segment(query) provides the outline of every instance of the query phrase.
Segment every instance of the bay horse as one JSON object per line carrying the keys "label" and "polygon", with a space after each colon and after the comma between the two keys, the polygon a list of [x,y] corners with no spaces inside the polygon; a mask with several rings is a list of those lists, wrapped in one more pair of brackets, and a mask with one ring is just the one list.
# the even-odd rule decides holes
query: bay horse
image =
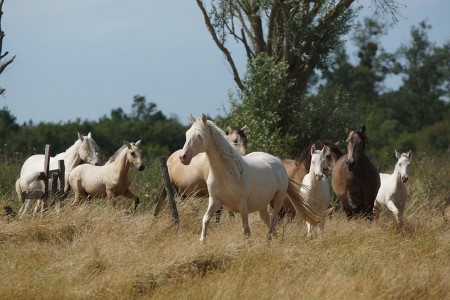
{"label": "bay horse", "polygon": [[403,223],[403,215],[408,194],[406,182],[410,179],[407,173],[407,169],[411,161],[411,150],[401,154],[395,150],[395,155],[398,160],[395,165],[395,168],[392,174],[380,173],[381,184],[378,192],[374,206],[374,213],[377,218],[382,207],[383,208],[387,208],[394,215],[397,227],[402,227]]}
{"label": "bay horse", "polygon": [[345,129],[348,136],[346,141],[347,145],[347,154],[343,155],[337,162],[332,174],[332,187],[334,192],[341,202],[348,219],[354,218],[362,216],[372,221],[373,217],[373,209],[376,196],[380,186],[380,177],[378,171],[365,153],[365,148],[368,141],[365,133],[366,129],[364,124],[361,129],[355,130]]}
{"label": "bay horse", "polygon": [[[304,177],[309,171],[312,157],[311,148],[314,144],[316,150],[320,150],[327,146],[323,154],[324,158],[323,169],[331,174],[339,158],[340,158],[344,155],[339,146],[339,142],[335,142],[325,139],[318,139],[309,145],[301,152],[299,160],[287,159],[283,159],[282,162],[287,171],[289,177],[298,182],[302,182]],[[282,218],[287,214],[291,220],[295,215],[295,210],[292,204],[286,199],[278,217]]]}
{"label": "bay horse", "polygon": [[[65,187],[68,187],[68,174],[77,166],[83,163],[98,165],[100,164],[100,160],[98,156],[98,147],[90,132],[85,136],[78,132],[78,139],[64,152],[58,154],[54,157],[50,157],[50,163],[49,170],[59,169],[58,160],[64,160],[65,170]],[[29,157],[24,163],[21,169],[20,175],[15,184],[16,191],[19,199],[22,205],[19,211],[19,215],[20,217],[24,216],[27,212],[31,202],[31,199],[25,199],[23,196],[23,192],[38,190],[44,191],[44,186],[43,182],[37,180],[40,173],[44,171],[44,165],[45,155],[41,154],[36,154]],[[44,202],[38,200],[35,209],[35,214],[42,203]]]}
{"label": "bay horse", "polygon": [[[207,186],[209,194],[209,201],[207,210],[202,219],[202,229],[200,241],[205,241],[208,224],[212,216],[222,206],[230,211],[240,213],[245,236],[250,236],[250,231],[248,219],[248,213],[259,212],[260,219],[269,227],[268,238],[271,239],[274,231],[278,213],[287,195],[298,211],[305,219],[315,224],[319,222],[320,213],[317,213],[309,207],[298,191],[298,187],[294,181],[290,180],[280,159],[267,153],[261,152],[253,152],[244,156],[240,155],[236,148],[230,143],[225,134],[215,123],[208,119],[204,113],[197,121],[190,115],[191,128],[186,131],[186,140],[179,158],[183,164],[189,165],[194,157],[200,153],[205,152],[211,167],[207,180]],[[271,200],[274,204],[273,215],[269,216],[268,207]]]}
{"label": "bay horse", "polygon": [[[323,173],[323,167],[326,159],[324,154],[329,151],[329,147],[325,144],[322,149],[317,151],[314,143],[310,148],[311,160],[309,172],[304,176],[300,190],[301,193],[307,201],[310,207],[317,211],[327,211],[330,201],[330,186],[327,177]],[[307,236],[312,237],[313,226],[309,221],[306,221],[307,229]],[[318,227],[319,233],[322,233],[325,225],[325,218],[322,217]]]}
{"label": "bay horse", "polygon": [[86,164],[80,165],[73,169],[69,175],[69,180],[70,186],[74,192],[74,198],[71,204],[73,206],[79,202],[81,197],[85,197],[92,198],[96,197],[101,198],[107,198],[114,208],[117,196],[124,196],[130,199],[134,200],[134,210],[135,212],[140,200],[130,189],[131,182],[129,178],[129,169],[133,164],[139,171],[143,171],[145,167],[140,149],[141,139],[135,143],[124,141],[124,145],[116,151],[114,155],[110,158],[106,164],[102,166],[98,166]]}

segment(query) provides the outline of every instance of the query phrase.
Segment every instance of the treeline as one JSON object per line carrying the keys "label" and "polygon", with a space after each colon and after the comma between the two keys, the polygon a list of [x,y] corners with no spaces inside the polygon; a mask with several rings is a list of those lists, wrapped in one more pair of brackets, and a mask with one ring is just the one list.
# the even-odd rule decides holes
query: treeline
{"label": "treeline", "polygon": [[247,124],[250,150],[269,151],[282,157],[298,155],[305,145],[316,139],[325,138],[340,142],[341,147],[345,149],[345,128],[356,129],[365,124],[371,142],[366,151],[380,169],[392,164],[394,150],[430,154],[448,152],[450,143],[450,40],[442,45],[437,45],[429,40],[428,33],[431,28],[425,21],[411,27],[411,40],[391,53],[384,50],[380,42],[382,36],[388,32],[389,26],[372,19],[367,19],[357,25],[350,37],[356,53],[349,53],[345,45],[335,45],[333,54],[327,58],[327,63],[316,69],[315,74],[309,82],[306,93],[297,95],[287,111],[282,98],[287,97],[288,88],[294,84],[288,77],[289,66],[281,61],[276,61],[270,56],[262,54],[250,62],[244,85],[251,93],[240,93],[231,100],[231,111],[222,122],[234,124]]}
{"label": "treeline", "polygon": [[[331,139],[339,143],[345,151],[345,128],[359,128],[365,123],[371,143],[365,151],[381,170],[392,165],[394,149],[401,151],[411,150],[415,153],[444,153],[449,151],[450,137],[450,40],[440,46],[428,40],[430,26],[423,22],[411,28],[411,41],[391,53],[384,51],[379,40],[388,30],[387,26],[367,18],[364,23],[358,24],[351,38],[357,54],[349,53],[343,45],[337,45],[333,54],[323,66],[317,69],[315,74],[309,82],[307,93],[299,95],[287,111],[284,98],[288,97],[287,87],[293,84],[286,74],[288,69],[287,65],[264,54],[259,55],[249,61],[246,77],[243,83],[249,93],[238,93],[230,97],[230,110],[216,120],[221,129],[228,126],[241,127],[247,125],[246,133],[249,140],[248,151],[264,151],[283,157],[297,157],[306,145],[319,138]],[[91,132],[101,149],[101,154],[105,160],[120,147],[124,138],[131,141],[144,140],[141,147],[146,158],[162,155],[168,155],[183,145],[186,127],[173,118],[165,116],[153,102],[149,102],[142,96],[136,95],[132,101],[130,114],[118,107],[97,121],[79,120],[62,123],[17,124],[16,119],[7,108],[0,109],[0,145],[3,161],[23,158],[35,153],[42,153],[46,143],[52,144],[54,154],[62,152],[75,141],[78,131],[84,134]],[[389,84],[396,77],[397,86]]]}
{"label": "treeline", "polygon": [[63,152],[77,140],[77,132],[84,134],[91,132],[94,139],[100,147],[100,156],[106,161],[116,150],[122,146],[124,139],[133,142],[142,139],[141,149],[146,158],[162,155],[167,155],[183,146],[186,128],[175,118],[169,118],[159,111],[155,103],[147,101],[145,97],[137,95],[133,100],[131,107],[131,113],[126,114],[122,108],[113,109],[109,116],[104,116],[97,121],[79,120],[62,123],[48,123],[44,122],[34,125],[31,121],[21,125],[17,124],[16,119],[7,108],[0,109],[0,143],[2,150],[3,163],[15,160],[21,160],[35,153],[43,153],[46,144],[52,144],[52,154]]}

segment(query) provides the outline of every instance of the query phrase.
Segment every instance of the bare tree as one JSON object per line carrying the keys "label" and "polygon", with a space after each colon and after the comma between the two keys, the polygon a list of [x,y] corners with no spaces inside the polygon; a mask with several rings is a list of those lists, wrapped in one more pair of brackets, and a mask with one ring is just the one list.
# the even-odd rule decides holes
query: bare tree
{"label": "bare tree", "polygon": [[[6,56],[8,56],[9,52],[7,51],[3,53],[3,40],[5,36],[5,34],[2,29],[1,26],[1,22],[3,14],[3,8],[4,0],[1,0],[0,3],[0,73],[1,75],[6,68],[6,67],[11,64],[14,60],[16,56],[15,55],[11,57],[10,57],[5,60]],[[0,95],[4,94],[5,90],[5,89],[0,87]]]}

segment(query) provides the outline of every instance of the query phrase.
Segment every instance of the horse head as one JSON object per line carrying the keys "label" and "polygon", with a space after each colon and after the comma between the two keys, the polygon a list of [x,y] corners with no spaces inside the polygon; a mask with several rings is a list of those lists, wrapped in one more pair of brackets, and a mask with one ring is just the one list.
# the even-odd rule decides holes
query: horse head
{"label": "horse head", "polygon": [[245,130],[247,126],[245,126],[241,128],[234,128],[234,129],[228,126],[227,130],[228,136],[228,138],[231,142],[238,150],[240,154],[242,156],[246,154],[247,140],[247,138],[245,134]]}
{"label": "horse head", "polygon": [[409,177],[407,173],[407,169],[411,161],[412,153],[411,149],[406,153],[401,154],[395,150],[395,155],[398,160],[395,167],[398,171],[398,173],[402,182],[405,183],[408,181]]}
{"label": "horse head", "polygon": [[189,118],[191,126],[192,125],[190,129],[186,131],[186,141],[183,147],[179,157],[181,162],[185,165],[189,165],[192,159],[196,155],[201,152],[205,152],[207,139],[206,141],[206,132],[207,118],[204,113],[198,120],[195,120],[191,114]]}
{"label": "horse head", "polygon": [[312,169],[314,173],[315,179],[320,182],[323,178],[323,168],[325,160],[325,158],[324,153],[328,151],[329,151],[329,147],[325,145],[323,146],[322,150],[316,150],[316,147],[314,143],[311,147],[311,162],[310,169]]}
{"label": "horse head", "polygon": [[139,171],[143,171],[145,169],[145,165],[143,161],[142,154],[139,148],[138,148],[141,143],[141,140],[137,141],[136,143],[130,142],[124,140],[124,144],[126,145],[127,149],[127,158],[128,162],[134,165]]}
{"label": "horse head", "polygon": [[100,165],[100,160],[98,155],[98,151],[99,147],[98,146],[92,137],[91,132],[87,133],[89,134],[85,136],[81,135],[78,131],[78,136],[79,140],[81,143],[79,147],[78,148],[78,156],[79,156],[81,160],[93,165]]}
{"label": "horse head", "polygon": [[346,164],[349,170],[353,170],[358,162],[359,158],[363,155],[365,149],[366,139],[365,132],[366,128],[364,124],[361,129],[356,130],[344,129],[348,135],[347,141],[347,160]]}

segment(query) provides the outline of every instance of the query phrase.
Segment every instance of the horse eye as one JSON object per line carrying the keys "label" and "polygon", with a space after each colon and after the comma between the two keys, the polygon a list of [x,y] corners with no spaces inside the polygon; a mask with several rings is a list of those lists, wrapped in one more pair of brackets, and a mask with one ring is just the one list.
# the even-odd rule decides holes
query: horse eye
{"label": "horse eye", "polygon": [[236,139],[232,142],[236,144],[238,143],[238,140]]}
{"label": "horse eye", "polygon": [[132,151],[131,154],[133,156],[135,156],[135,151]]}

